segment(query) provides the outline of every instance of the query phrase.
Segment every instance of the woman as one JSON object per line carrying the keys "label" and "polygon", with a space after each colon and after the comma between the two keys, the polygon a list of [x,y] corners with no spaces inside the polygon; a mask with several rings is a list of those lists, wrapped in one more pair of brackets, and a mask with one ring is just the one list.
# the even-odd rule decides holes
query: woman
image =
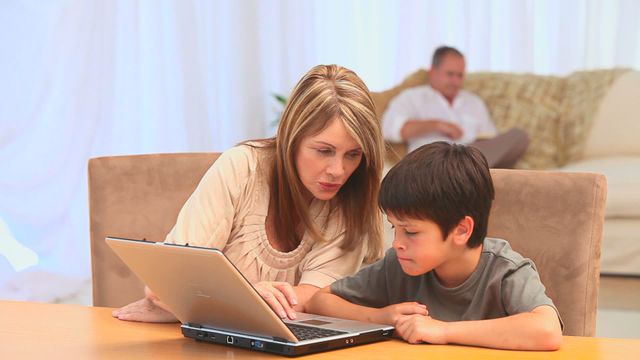
{"label": "woman", "polygon": [[[208,171],[180,212],[175,226],[167,236],[166,242],[220,248],[281,317],[295,318],[295,311],[302,311],[305,302],[319,289],[342,277],[355,273],[363,261],[370,262],[381,256],[382,240],[381,215],[376,205],[383,164],[383,142],[373,103],[366,86],[353,71],[335,65],[320,65],[311,69],[296,85],[285,108],[275,138],[247,142],[224,152]],[[145,289],[146,297],[113,312],[113,316],[123,320],[158,322],[177,320],[149,290]]]}

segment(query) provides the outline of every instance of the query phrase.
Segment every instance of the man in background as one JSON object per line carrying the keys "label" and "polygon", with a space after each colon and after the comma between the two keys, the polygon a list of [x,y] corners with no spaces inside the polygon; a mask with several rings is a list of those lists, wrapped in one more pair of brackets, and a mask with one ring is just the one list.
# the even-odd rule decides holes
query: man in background
{"label": "man in background", "polygon": [[471,145],[479,149],[486,157],[491,168],[512,168],[525,152],[529,143],[529,137],[525,131],[515,128],[496,136],[496,129],[482,100],[476,95],[463,89],[465,70],[465,62],[464,55],[454,47],[442,46],[435,50],[429,72],[430,84],[411,88],[402,92],[391,101],[382,119],[383,132],[386,139],[393,142],[407,142],[409,152],[423,145],[437,141],[446,141]]}

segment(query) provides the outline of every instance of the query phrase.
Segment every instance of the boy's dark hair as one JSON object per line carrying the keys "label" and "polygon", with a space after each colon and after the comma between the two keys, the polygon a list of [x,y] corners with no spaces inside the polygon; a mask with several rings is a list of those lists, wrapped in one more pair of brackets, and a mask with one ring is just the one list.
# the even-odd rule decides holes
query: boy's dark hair
{"label": "boy's dark hair", "polygon": [[460,51],[453,47],[445,46],[440,46],[433,53],[432,57],[431,68],[435,68],[439,67],[443,60],[445,56],[450,54],[458,56],[464,58],[464,55]]}
{"label": "boy's dark hair", "polygon": [[382,181],[379,199],[379,205],[382,211],[401,218],[406,217],[423,220],[431,220],[437,224],[445,238],[466,215],[474,219],[474,229],[467,245],[470,249],[480,246],[486,236],[489,215],[494,194],[494,188],[487,162],[483,154],[474,147],[447,143],[441,141],[425,145],[411,152],[392,168]]}

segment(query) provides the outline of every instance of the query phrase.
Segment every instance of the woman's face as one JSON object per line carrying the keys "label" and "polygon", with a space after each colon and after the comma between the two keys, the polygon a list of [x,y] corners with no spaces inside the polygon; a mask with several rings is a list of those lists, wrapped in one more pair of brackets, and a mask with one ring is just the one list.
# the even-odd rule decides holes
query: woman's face
{"label": "woman's face", "polygon": [[342,121],[336,118],[332,120],[326,128],[317,134],[303,138],[300,143],[296,157],[296,167],[301,181],[308,192],[307,196],[312,196],[320,200],[329,200],[334,197],[359,165],[362,159],[362,149],[355,140],[347,131]]}

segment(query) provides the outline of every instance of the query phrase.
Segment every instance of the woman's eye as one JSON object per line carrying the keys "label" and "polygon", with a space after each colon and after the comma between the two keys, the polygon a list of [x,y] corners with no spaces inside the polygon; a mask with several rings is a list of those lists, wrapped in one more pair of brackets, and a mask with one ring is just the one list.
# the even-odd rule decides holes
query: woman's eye
{"label": "woman's eye", "polygon": [[351,152],[347,154],[347,156],[353,159],[359,158],[361,156],[361,152]]}
{"label": "woman's eye", "polygon": [[317,149],[318,152],[323,155],[331,155],[333,151],[330,149]]}

